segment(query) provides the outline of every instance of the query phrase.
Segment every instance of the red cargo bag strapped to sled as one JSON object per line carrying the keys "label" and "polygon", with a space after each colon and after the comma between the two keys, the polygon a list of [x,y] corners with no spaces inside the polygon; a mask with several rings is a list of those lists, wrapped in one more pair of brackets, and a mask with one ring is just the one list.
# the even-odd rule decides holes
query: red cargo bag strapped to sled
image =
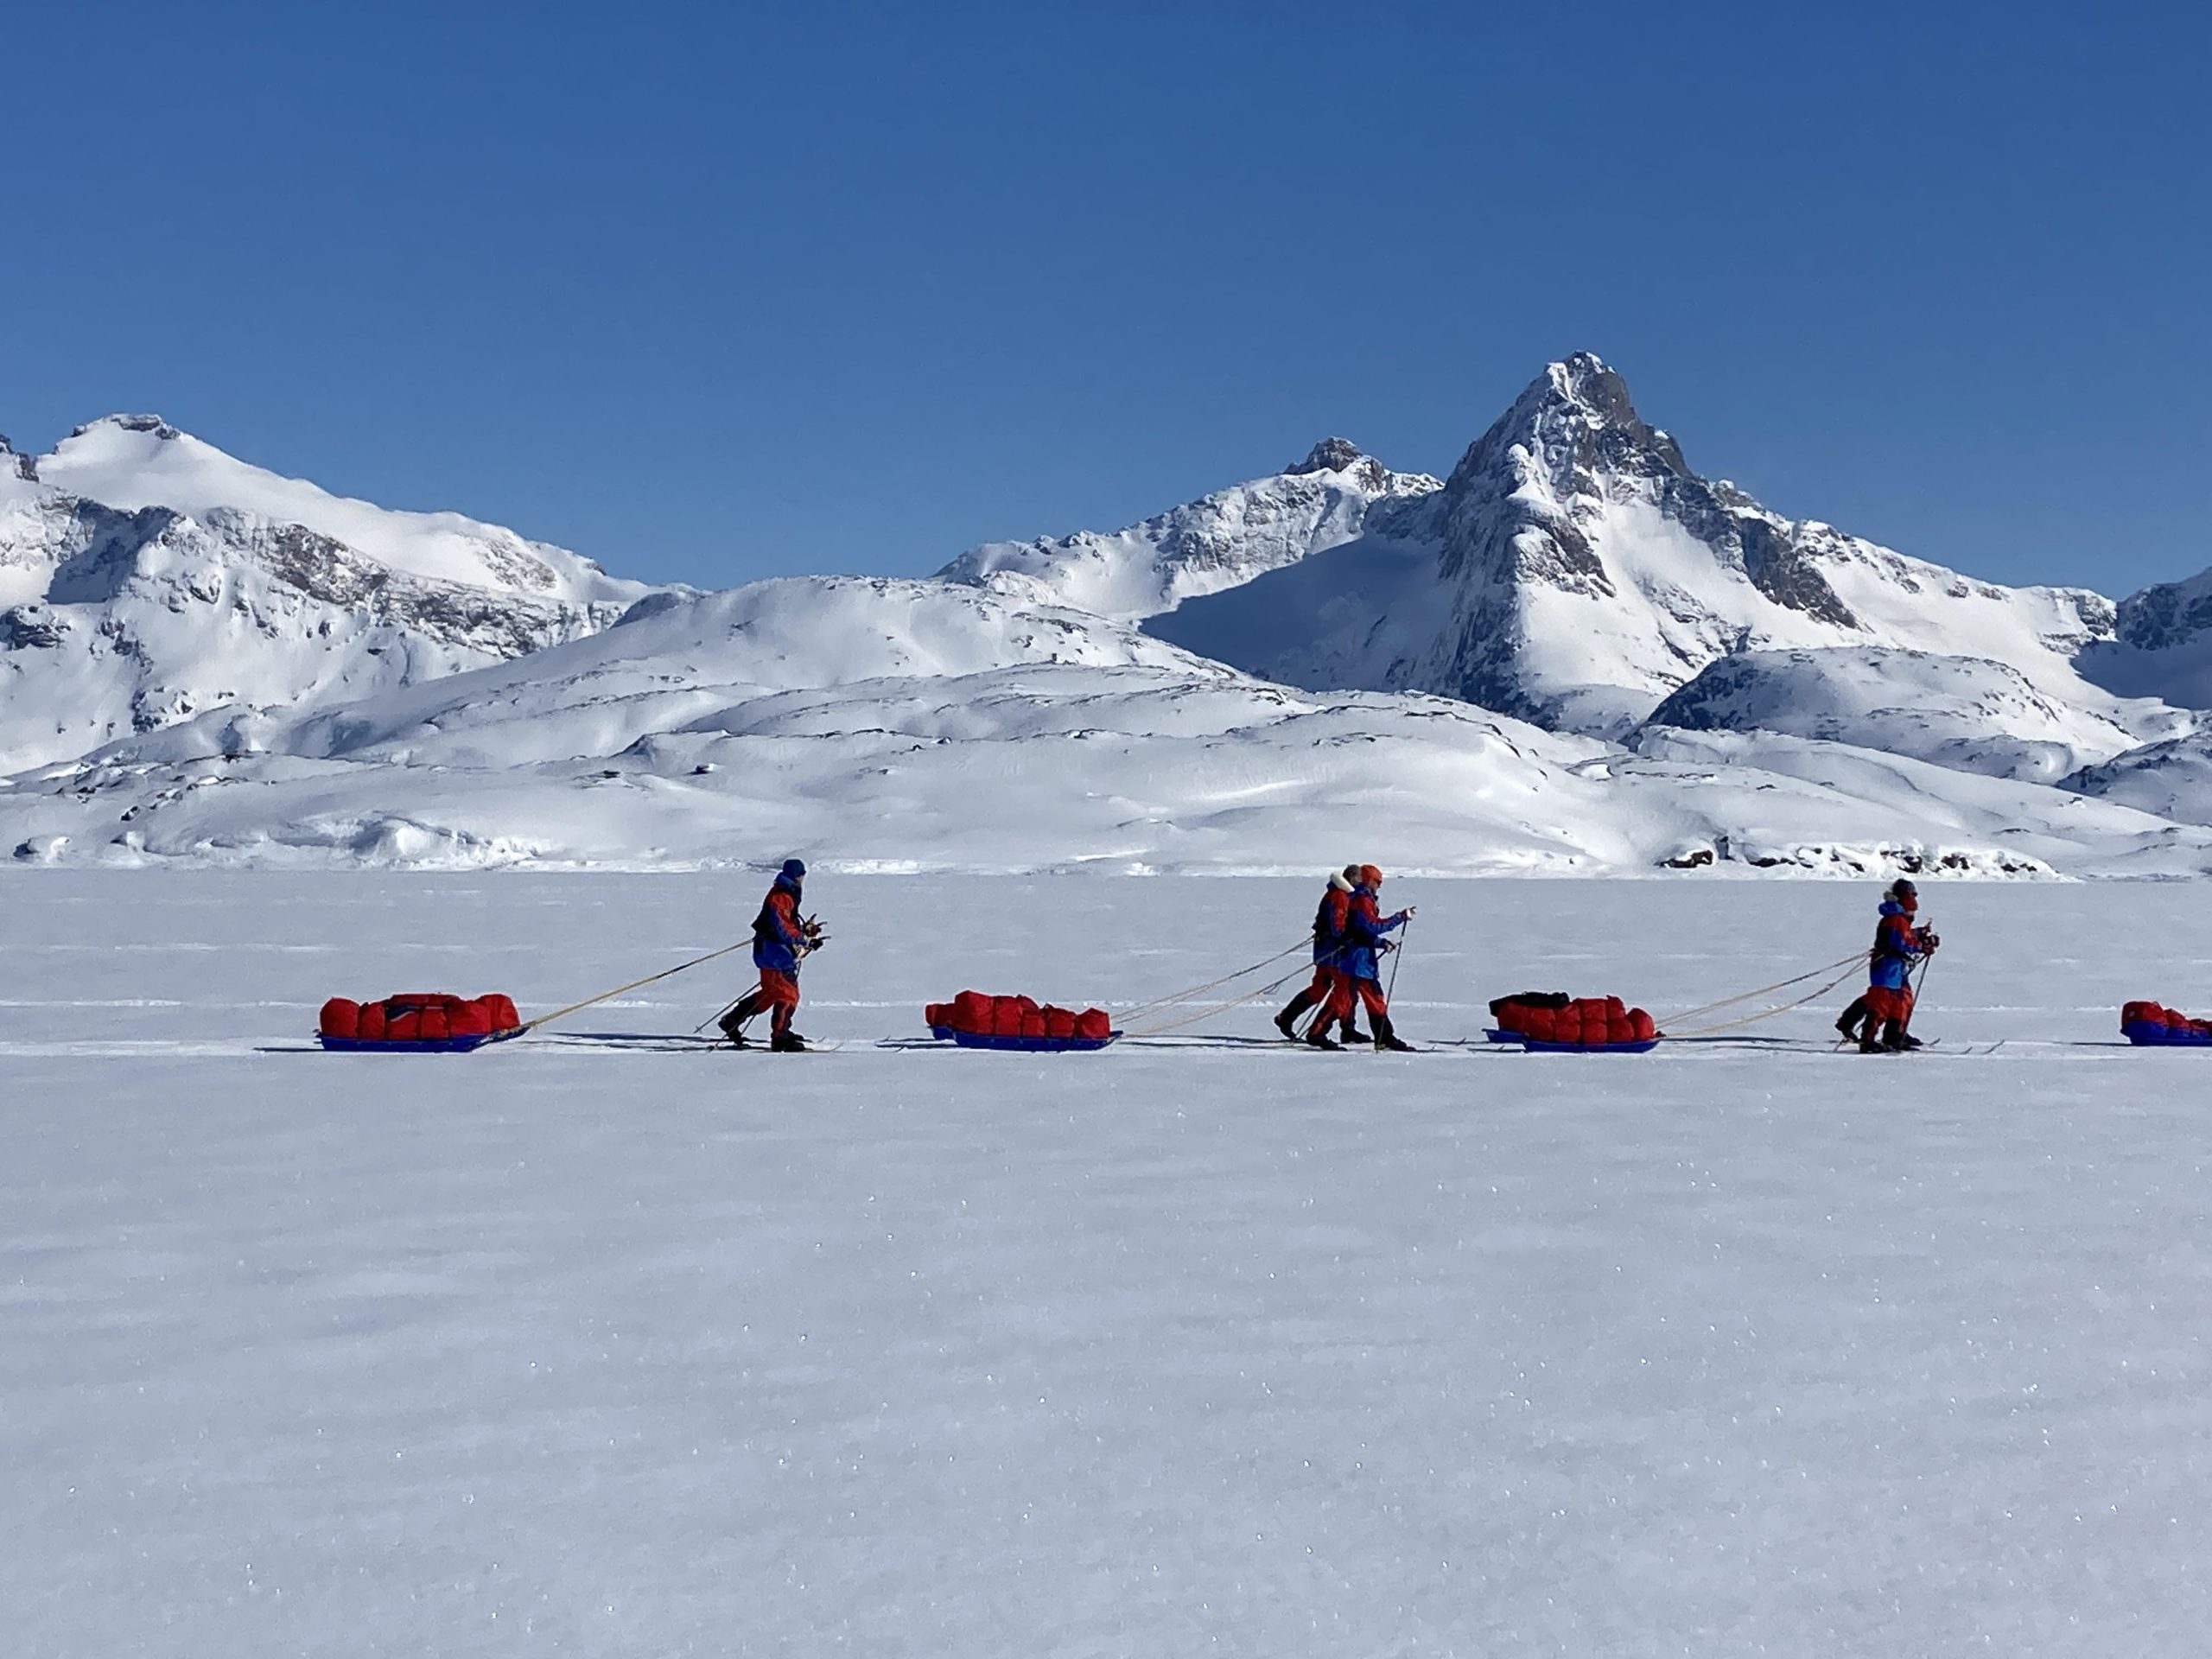
{"label": "red cargo bag strapped to sled", "polygon": [[933,1037],[963,1046],[1031,1052],[1084,1052],[1103,1048],[1119,1038],[1104,1010],[1091,1008],[1079,1013],[1056,1006],[1040,1004],[1027,995],[995,996],[963,989],[951,1002],[927,1004],[925,1017]]}
{"label": "red cargo bag strapped to sled", "polygon": [[2121,1012],[2121,1032],[2131,1045],[2146,1046],[2212,1046],[2212,1020],[2195,1019],[2152,1001],[2126,1002]]}
{"label": "red cargo bag strapped to sled", "polygon": [[1489,1006],[1497,1025],[1484,1033],[1491,1042],[1517,1045],[1531,1052],[1611,1052],[1638,1053],[1649,1052],[1662,1037],[1651,1015],[1643,1009],[1630,1007],[1618,997],[1575,999],[1556,992],[1525,992],[1492,1001]]}
{"label": "red cargo bag strapped to sled", "polygon": [[322,1046],[328,1050],[365,1052],[464,1052],[520,1030],[522,1023],[512,999],[499,993],[467,999],[445,993],[401,993],[372,1002],[357,1003],[346,998],[332,998],[322,1006],[317,1033]]}

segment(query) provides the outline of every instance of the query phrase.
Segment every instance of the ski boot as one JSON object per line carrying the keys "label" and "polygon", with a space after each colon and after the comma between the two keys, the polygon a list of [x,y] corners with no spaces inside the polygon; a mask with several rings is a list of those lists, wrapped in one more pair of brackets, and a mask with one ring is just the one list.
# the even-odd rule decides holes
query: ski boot
{"label": "ski boot", "polygon": [[1358,1030],[1354,1020],[1347,1020],[1341,1023],[1339,1033],[1339,1040],[1344,1046],[1368,1046],[1375,1040],[1370,1034]]}
{"label": "ski boot", "polygon": [[1330,1052],[1339,1052],[1342,1046],[1330,1037],[1325,1029],[1317,1026],[1301,1039],[1306,1046]]}
{"label": "ski boot", "polygon": [[1299,1041],[1299,1034],[1295,1027],[1295,1014],[1290,1009],[1287,1008],[1274,1016],[1274,1024],[1286,1040]]}
{"label": "ski boot", "polygon": [[1871,1027],[1859,1046],[1862,1053],[1895,1054],[1910,1052],[1910,1047],[1918,1046],[1907,1037],[1901,1025],[1894,1019],[1883,1025],[1878,1035]]}
{"label": "ski boot", "polygon": [[718,1018],[717,1026],[726,1039],[735,1046],[747,1047],[751,1046],[743,1033],[743,1027],[761,1011],[754,993],[748,993]]}
{"label": "ski boot", "polygon": [[1376,1050],[1398,1052],[1417,1052],[1416,1049],[1397,1037],[1391,1021],[1386,1018],[1376,1018],[1372,1022],[1374,1027],[1373,1041]]}
{"label": "ski boot", "polygon": [[779,1053],[810,1052],[806,1040],[794,1031],[786,1030],[773,1036],[770,1045],[770,1052]]}

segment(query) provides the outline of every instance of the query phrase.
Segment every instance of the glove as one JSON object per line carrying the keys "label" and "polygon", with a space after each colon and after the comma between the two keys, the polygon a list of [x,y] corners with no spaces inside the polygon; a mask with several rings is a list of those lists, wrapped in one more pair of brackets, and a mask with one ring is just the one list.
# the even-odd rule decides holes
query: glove
{"label": "glove", "polygon": [[1916,930],[1916,938],[1923,950],[1931,954],[1936,950],[1940,944],[1940,937],[1930,928],[1925,927]]}
{"label": "glove", "polygon": [[1386,955],[1395,951],[1398,947],[1395,942],[1386,939],[1378,942],[1377,948],[1378,954]]}
{"label": "glove", "polygon": [[1411,918],[1415,912],[1414,907],[1409,906],[1396,914],[1393,920],[1396,923],[1402,925]]}

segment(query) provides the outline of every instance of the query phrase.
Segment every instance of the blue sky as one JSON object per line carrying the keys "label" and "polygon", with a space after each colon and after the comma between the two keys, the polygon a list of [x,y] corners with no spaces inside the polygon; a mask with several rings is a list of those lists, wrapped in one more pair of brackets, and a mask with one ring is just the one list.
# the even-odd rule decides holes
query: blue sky
{"label": "blue sky", "polygon": [[976,540],[1110,526],[1287,461],[1338,431],[1398,467],[1443,471],[1548,359],[1586,347],[1607,357],[1701,472],[1734,477],[1771,504],[2003,581],[2081,581],[2115,592],[2212,565],[2212,270],[2200,81],[2212,44],[2204,10],[2174,6],[1166,5],[43,7],[6,22],[0,429],[31,449],[111,409],[153,410],[247,459],[397,506],[454,506],[579,549],[624,574],[715,585],[795,570],[925,571]]}

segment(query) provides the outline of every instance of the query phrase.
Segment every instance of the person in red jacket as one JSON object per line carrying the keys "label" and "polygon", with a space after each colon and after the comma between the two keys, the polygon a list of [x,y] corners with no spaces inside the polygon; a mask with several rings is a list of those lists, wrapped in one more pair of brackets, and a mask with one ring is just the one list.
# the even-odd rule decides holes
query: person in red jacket
{"label": "person in red jacket", "polygon": [[[1316,912],[1313,926],[1313,977],[1274,1018],[1274,1023],[1286,1039],[1299,1040],[1296,1021],[1310,1009],[1331,1005],[1344,978],[1344,933],[1351,904],[1361,868],[1355,864],[1332,876]],[[1339,1021],[1344,1042],[1365,1042],[1368,1038],[1356,1028],[1356,1017],[1349,1014]],[[1306,1039],[1317,1046],[1333,1048],[1341,1046],[1327,1035],[1328,1020],[1317,1020],[1316,1034]],[[1352,1004],[1349,994],[1343,1000],[1347,1010]]]}
{"label": "person in red jacket", "polygon": [[753,956],[760,983],[720,1018],[719,1027],[735,1046],[749,1046],[743,1027],[763,1011],[771,1012],[771,1050],[778,1052],[805,1052],[806,1041],[791,1028],[799,996],[798,977],[801,961],[823,942],[817,925],[800,914],[805,866],[795,857],[785,861],[754,920]]}
{"label": "person in red jacket", "polygon": [[1377,897],[1383,876],[1376,866],[1362,866],[1347,915],[1345,931],[1344,976],[1322,1020],[1351,1015],[1355,995],[1368,1011],[1376,1048],[1411,1052],[1413,1049],[1396,1036],[1379,976],[1379,957],[1394,947],[1385,936],[1402,926],[1415,913],[1412,906],[1385,918],[1380,912]]}
{"label": "person in red jacket", "polygon": [[1879,907],[1877,933],[1869,956],[1870,982],[1868,988],[1836,1023],[1847,1040],[1856,1035],[1861,1052],[1901,1052],[1921,1046],[1908,1031],[1914,1007],[1913,970],[1941,944],[1933,929],[1916,925],[1919,900],[1915,883],[1901,877],[1888,889]]}

